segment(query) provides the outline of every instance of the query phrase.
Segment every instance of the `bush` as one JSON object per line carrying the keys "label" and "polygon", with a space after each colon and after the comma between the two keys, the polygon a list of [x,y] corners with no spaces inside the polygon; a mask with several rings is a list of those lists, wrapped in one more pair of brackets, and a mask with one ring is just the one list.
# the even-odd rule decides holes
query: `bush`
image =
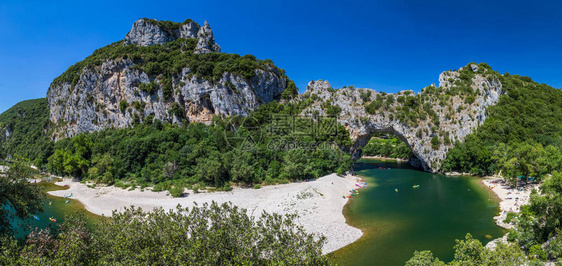
{"label": "bush", "polygon": [[128,107],[129,105],[127,101],[125,100],[121,100],[119,104],[119,110],[120,108],[121,112],[125,112],[125,111]]}
{"label": "bush", "polygon": [[440,141],[438,136],[433,136],[435,137],[432,137],[431,141],[432,149],[436,150],[437,149],[440,147]]}
{"label": "bush", "polygon": [[179,187],[175,186],[175,187],[168,189],[168,191],[172,197],[183,197],[184,195],[184,189],[183,187]]}
{"label": "bush", "polygon": [[139,85],[139,89],[151,95],[157,92],[159,88],[159,85],[156,83],[158,82],[152,81],[154,82],[146,83],[142,83]]}
{"label": "bush", "polygon": [[260,189],[261,187],[261,185],[260,184],[256,184],[255,186],[254,184],[254,189]]}
{"label": "bush", "polygon": [[370,101],[371,99],[371,91],[369,90],[364,90],[366,91],[361,91],[360,96],[364,104],[365,103],[366,103]]}
{"label": "bush", "polygon": [[167,212],[162,209],[157,209],[151,212],[145,212],[138,208],[126,208],[124,212],[115,212],[109,217],[92,226],[86,226],[84,214],[77,217],[67,216],[59,229],[61,234],[53,233],[49,230],[35,231],[29,235],[27,243],[18,248],[15,240],[8,243],[2,240],[3,251],[0,255],[0,262],[4,264],[31,265],[112,265],[117,263],[127,265],[229,265],[233,264],[248,265],[329,265],[328,257],[322,255],[321,249],[325,242],[325,237],[319,237],[306,233],[302,227],[296,224],[296,215],[286,216],[263,214],[258,218],[249,217],[247,210],[226,203],[221,205],[213,202],[189,209],[179,206],[174,210]]}

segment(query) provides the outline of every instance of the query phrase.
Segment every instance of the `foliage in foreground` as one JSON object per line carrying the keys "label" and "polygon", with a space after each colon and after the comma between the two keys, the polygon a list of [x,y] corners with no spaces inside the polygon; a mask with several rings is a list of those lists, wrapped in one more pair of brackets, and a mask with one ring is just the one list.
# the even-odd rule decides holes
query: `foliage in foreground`
{"label": "foliage in foreground", "polygon": [[10,222],[16,217],[23,219],[30,217],[31,214],[43,211],[42,198],[43,200],[44,195],[40,188],[29,184],[28,178],[31,178],[31,170],[27,164],[17,161],[9,166],[11,167],[6,174],[0,174],[0,237],[13,234],[13,229]]}
{"label": "foliage in foreground", "polygon": [[114,212],[111,218],[103,219],[91,229],[87,228],[83,216],[67,217],[56,234],[45,229],[32,232],[23,247],[18,247],[14,240],[4,238],[2,243],[3,251],[0,255],[0,264],[6,262],[39,265],[93,265],[108,264],[141,265],[259,265],[271,264],[292,265],[326,265],[330,263],[320,250],[326,238],[305,233],[303,229],[294,223],[294,216],[271,215],[264,212],[259,219],[254,219],[247,215],[247,211],[227,203],[220,205],[214,202],[189,209],[178,206],[176,210],[166,212],[161,209],[150,212],[144,212],[140,209],[132,207],[121,213]]}
{"label": "foliage in foreground", "polygon": [[560,260],[562,257],[562,236],[559,231],[562,230],[562,173],[554,172],[551,177],[547,178],[540,188],[540,195],[536,190],[531,193],[529,206],[521,206],[521,212],[515,221],[516,227],[508,234],[508,240],[516,242],[522,249],[530,255],[542,260]]}
{"label": "foliage in foreground", "polygon": [[487,249],[479,240],[475,239],[469,234],[467,234],[464,240],[456,240],[454,260],[449,263],[445,263],[434,257],[431,251],[416,251],[411,259],[406,262],[407,266],[422,266],[435,265],[433,266],[446,265],[503,265],[507,266],[518,265],[528,265],[529,262],[518,247],[512,244],[508,244],[498,243],[497,247],[493,250]]}

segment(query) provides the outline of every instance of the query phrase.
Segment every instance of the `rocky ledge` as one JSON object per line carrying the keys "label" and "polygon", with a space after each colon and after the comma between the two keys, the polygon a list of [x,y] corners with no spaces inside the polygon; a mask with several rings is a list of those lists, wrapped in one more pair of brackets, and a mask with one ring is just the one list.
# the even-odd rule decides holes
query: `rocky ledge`
{"label": "rocky ledge", "polygon": [[361,150],[375,133],[387,132],[392,133],[407,143],[426,171],[436,172],[440,170],[442,162],[445,158],[448,150],[458,141],[462,142],[467,135],[471,133],[485,121],[487,108],[496,104],[503,92],[502,85],[493,71],[486,65],[471,64],[456,71],[445,71],[439,77],[439,86],[432,85],[425,88],[417,95],[411,91],[401,91],[395,94],[380,92],[368,89],[345,88],[333,89],[328,81],[313,81],[308,84],[306,92],[299,97],[298,101],[313,99],[313,103],[303,111],[303,115],[328,115],[336,110],[339,122],[346,127],[354,144],[351,151],[356,159],[361,156]]}
{"label": "rocky ledge", "polygon": [[[129,127],[136,123],[151,123],[158,120],[175,124],[183,124],[193,122],[209,123],[214,116],[246,115],[261,104],[270,102],[278,98],[287,87],[288,79],[282,70],[274,66],[272,62],[259,60],[252,56],[245,56],[217,53],[221,48],[214,43],[213,34],[207,22],[203,27],[189,20],[183,23],[164,22],[146,19],[137,20],[124,40],[97,50],[93,55],[71,67],[52,83],[47,94],[48,105],[50,110],[50,119],[55,125],[54,139],[71,137],[83,132],[91,132],[109,128],[122,128]],[[158,58],[166,55],[165,59]]]}
{"label": "rocky ledge", "polygon": [[142,18],[133,23],[132,28],[126,36],[124,42],[125,45],[133,44],[135,45],[144,46],[157,45],[171,42],[179,38],[192,39],[197,39],[197,46],[194,52],[199,54],[213,52],[220,52],[221,50],[220,46],[215,43],[214,35],[207,21],[206,20],[203,27],[189,19],[182,23],[175,23],[167,21],[159,21],[151,19]]}

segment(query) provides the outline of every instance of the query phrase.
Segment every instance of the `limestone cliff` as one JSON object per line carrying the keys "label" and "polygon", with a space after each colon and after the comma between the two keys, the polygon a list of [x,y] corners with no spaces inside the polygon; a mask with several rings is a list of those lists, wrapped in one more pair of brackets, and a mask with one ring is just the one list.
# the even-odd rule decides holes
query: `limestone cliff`
{"label": "limestone cliff", "polygon": [[51,84],[47,96],[51,120],[55,125],[55,138],[70,137],[82,132],[91,132],[109,128],[122,128],[156,119],[173,123],[208,122],[215,116],[246,115],[259,105],[272,101],[280,96],[287,86],[288,80],[282,69],[276,68],[270,60],[258,60],[253,57],[218,53],[220,48],[216,43],[208,22],[202,27],[189,20],[183,23],[162,22],[154,20],[141,19],[136,21],[124,40],[97,50],[89,57],[71,67]]}
{"label": "limestone cliff", "polygon": [[175,23],[167,21],[159,21],[151,19],[147,19],[143,18],[138,20],[134,23],[132,28],[126,36],[124,40],[124,45],[135,44],[133,45],[146,46],[162,44],[174,41],[179,38],[192,39],[197,39],[197,46],[194,53],[199,53],[220,52],[221,50],[219,45],[215,43],[214,35],[207,21],[206,20],[203,27],[189,19],[182,23]]}
{"label": "limestone cliff", "polygon": [[495,73],[484,64],[480,67],[474,63],[455,71],[443,72],[439,77],[439,87],[430,86],[423,89],[419,94],[415,94],[411,91],[402,91],[395,94],[389,94],[366,89],[345,88],[334,90],[328,81],[322,81],[310,82],[305,93],[301,95],[299,100],[314,99],[313,103],[302,112],[306,115],[325,115],[329,105],[341,107],[341,111],[338,115],[338,121],[345,126],[355,144],[351,152],[357,157],[361,155],[361,148],[366,145],[373,134],[380,132],[391,132],[407,143],[415,155],[421,162],[425,170],[435,172],[440,170],[442,160],[446,157],[448,149],[452,147],[455,141],[463,141],[466,136],[474,131],[486,118],[486,108],[497,103],[502,92],[502,85],[497,78]]}

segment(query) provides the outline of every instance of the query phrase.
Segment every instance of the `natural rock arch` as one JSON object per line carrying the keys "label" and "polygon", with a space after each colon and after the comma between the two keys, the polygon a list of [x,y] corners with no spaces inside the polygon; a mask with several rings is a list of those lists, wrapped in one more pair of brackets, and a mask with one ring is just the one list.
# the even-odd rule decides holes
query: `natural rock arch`
{"label": "natural rock arch", "polygon": [[355,158],[361,157],[361,150],[375,133],[382,132],[392,133],[405,142],[420,161],[424,170],[432,172],[439,172],[448,150],[454,145],[455,141],[463,141],[466,136],[474,131],[486,118],[486,109],[496,104],[502,92],[502,84],[498,81],[497,73],[492,71],[486,64],[471,64],[456,71],[447,71],[440,74],[439,79],[439,86],[432,85],[425,88],[417,95],[412,91],[401,91],[395,94],[390,94],[367,89],[356,89],[352,87],[334,90],[328,81],[313,81],[308,84],[306,92],[300,96],[300,101],[311,97],[315,101],[304,110],[303,114],[313,114],[326,115],[326,105],[335,105],[342,108],[337,120],[347,129],[354,144],[351,152]]}

